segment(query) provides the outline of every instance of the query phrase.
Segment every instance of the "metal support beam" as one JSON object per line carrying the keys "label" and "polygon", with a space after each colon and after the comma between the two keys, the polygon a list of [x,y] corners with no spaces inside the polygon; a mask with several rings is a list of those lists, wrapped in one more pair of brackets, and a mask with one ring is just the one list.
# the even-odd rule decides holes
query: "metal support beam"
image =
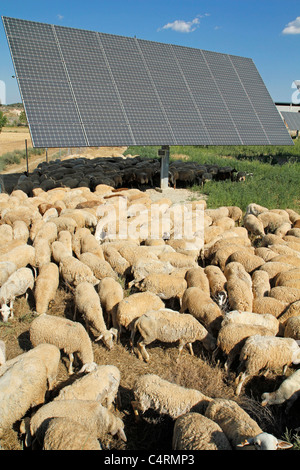
{"label": "metal support beam", "polygon": [[161,158],[161,163],[160,182],[160,186],[162,190],[168,188],[169,164],[170,147],[168,145],[164,145],[158,152],[158,154]]}

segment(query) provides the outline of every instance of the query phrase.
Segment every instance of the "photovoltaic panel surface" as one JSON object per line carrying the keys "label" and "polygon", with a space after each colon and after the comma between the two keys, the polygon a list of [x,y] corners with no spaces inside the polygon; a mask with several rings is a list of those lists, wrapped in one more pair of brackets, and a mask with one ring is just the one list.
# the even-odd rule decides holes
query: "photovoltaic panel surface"
{"label": "photovoltaic panel surface", "polygon": [[281,112],[282,115],[289,129],[289,130],[294,131],[300,130],[300,113],[298,112]]}
{"label": "photovoltaic panel surface", "polygon": [[34,146],[41,147],[105,146],[128,145],[291,145],[292,141],[282,120],[252,60],[248,58],[144,40],[3,17],[3,21]]}

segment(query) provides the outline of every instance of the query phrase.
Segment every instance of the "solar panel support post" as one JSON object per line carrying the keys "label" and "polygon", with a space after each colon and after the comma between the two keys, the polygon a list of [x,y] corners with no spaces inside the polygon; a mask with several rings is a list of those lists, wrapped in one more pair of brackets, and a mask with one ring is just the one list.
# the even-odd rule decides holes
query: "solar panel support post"
{"label": "solar panel support post", "polygon": [[27,175],[29,174],[28,156],[28,152],[27,143],[27,139],[25,139],[25,153],[26,159]]}
{"label": "solar panel support post", "polygon": [[168,145],[164,145],[158,152],[158,156],[162,157],[161,158],[161,162],[160,181],[160,188],[163,190],[168,188],[168,182],[169,166],[169,162],[170,148]]}

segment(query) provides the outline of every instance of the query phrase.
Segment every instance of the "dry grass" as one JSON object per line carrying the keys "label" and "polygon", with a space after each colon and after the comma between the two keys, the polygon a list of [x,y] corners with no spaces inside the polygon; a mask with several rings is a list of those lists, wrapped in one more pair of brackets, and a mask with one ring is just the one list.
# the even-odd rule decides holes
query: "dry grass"
{"label": "dry grass", "polygon": [[[194,344],[195,357],[191,356],[186,348],[183,353],[180,362],[176,363],[178,351],[174,344],[164,344],[154,343],[148,347],[150,357],[150,361],[147,365],[130,352],[128,334],[124,334],[121,338],[121,342],[109,351],[100,343],[93,343],[95,361],[99,364],[112,364],[118,367],[121,373],[121,407],[114,412],[124,420],[127,443],[115,438],[109,437],[102,443],[105,448],[120,450],[170,451],[172,438],[173,422],[170,418],[159,416],[154,412],[148,411],[140,422],[135,421],[131,405],[133,397],[132,387],[137,377],[146,373],[152,373],[157,374],[163,378],[189,388],[195,388],[212,397],[221,397],[237,400],[248,412],[271,432],[275,432],[280,435],[285,431],[286,423],[283,413],[276,411],[274,415],[269,411],[261,407],[257,399],[262,388],[266,389],[266,378],[254,378],[251,382],[251,390],[255,389],[257,393],[254,397],[250,395],[248,386],[240,397],[235,397],[233,380],[227,381],[222,367],[212,363],[210,358],[198,342]],[[34,299],[29,295],[27,302],[24,297],[17,299],[15,303],[15,316],[7,323],[0,323],[0,339],[6,340],[7,348],[7,358],[9,359],[31,348],[29,329],[31,321],[35,318],[32,312],[34,305]],[[48,310],[50,314],[73,318],[73,305],[72,294],[59,287],[55,300]],[[12,450],[22,450],[23,442],[18,432],[20,422],[16,422],[14,429],[8,430],[6,435],[0,442],[3,449]],[[76,378],[76,374],[71,378],[67,374],[68,358],[62,355],[57,381],[57,386],[47,397],[47,401],[52,399],[59,392],[60,388]],[[280,383],[280,376],[274,375],[269,384],[274,390],[274,385]]]}

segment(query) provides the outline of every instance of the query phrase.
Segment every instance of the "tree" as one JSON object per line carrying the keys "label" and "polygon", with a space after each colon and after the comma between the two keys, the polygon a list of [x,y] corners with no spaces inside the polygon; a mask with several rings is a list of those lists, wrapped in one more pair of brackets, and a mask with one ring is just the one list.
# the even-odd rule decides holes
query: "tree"
{"label": "tree", "polygon": [[7,117],[2,113],[4,112],[0,111],[0,133],[1,131],[3,129],[1,128],[5,126],[7,122]]}
{"label": "tree", "polygon": [[24,110],[20,113],[19,117],[19,121],[20,125],[24,125],[26,126],[28,125],[25,111]]}

